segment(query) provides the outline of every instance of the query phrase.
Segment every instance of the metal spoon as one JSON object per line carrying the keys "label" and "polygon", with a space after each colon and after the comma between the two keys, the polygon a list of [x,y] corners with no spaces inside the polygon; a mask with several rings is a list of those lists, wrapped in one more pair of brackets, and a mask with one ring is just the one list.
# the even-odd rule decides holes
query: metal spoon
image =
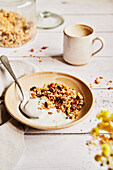
{"label": "metal spoon", "polygon": [[26,105],[28,104],[29,100],[25,98],[22,88],[20,84],[13,71],[9,62],[8,58],[6,56],[2,55],[1,57],[0,55],[0,60],[4,66],[10,74],[14,80],[15,82],[18,86],[20,90],[22,97],[22,99],[19,105],[19,109],[21,112],[22,113],[28,118],[36,118],[34,119],[39,118],[34,114],[36,113],[32,114],[34,113],[31,114],[24,111]]}

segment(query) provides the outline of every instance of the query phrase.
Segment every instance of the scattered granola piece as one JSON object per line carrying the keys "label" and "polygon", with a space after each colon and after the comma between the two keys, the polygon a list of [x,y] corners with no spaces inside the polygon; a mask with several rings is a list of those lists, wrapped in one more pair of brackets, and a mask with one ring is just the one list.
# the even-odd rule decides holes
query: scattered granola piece
{"label": "scattered granola piece", "polygon": [[30,56],[33,56],[31,53]]}
{"label": "scattered granola piece", "polygon": [[34,52],[34,50],[35,49],[31,48],[30,52]]}
{"label": "scattered granola piece", "polygon": [[107,85],[109,85],[109,83],[112,83],[112,80],[111,80],[107,82]]}
{"label": "scattered granola piece", "polygon": [[42,110],[42,108],[38,107],[39,110]]}
{"label": "scattered granola piece", "polygon": [[100,82],[98,78],[96,78],[95,81],[96,84],[100,84]]}
{"label": "scattered granola piece", "polygon": [[54,114],[52,112],[48,112],[49,116],[50,115]]}
{"label": "scattered granola piece", "polygon": [[13,51],[16,53],[17,51],[18,50]]}
{"label": "scattered granola piece", "polygon": [[39,60],[39,62],[42,62],[42,60]]}
{"label": "scattered granola piece", "polygon": [[42,50],[39,50],[39,52],[42,52]]}
{"label": "scattered granola piece", "polygon": [[99,78],[102,79],[104,78],[100,76]]}
{"label": "scattered granola piece", "polygon": [[107,82],[107,85],[109,85],[109,83],[112,83],[112,80],[111,80]]}
{"label": "scattered granola piece", "polygon": [[48,46],[45,46],[41,47],[41,49],[45,49],[50,48]]}
{"label": "scattered granola piece", "polygon": [[113,87],[110,87],[107,89],[112,90],[113,90]]}
{"label": "scattered granola piece", "polygon": [[29,57],[27,56],[22,56],[25,57]]}
{"label": "scattered granola piece", "polygon": [[93,87],[91,83],[90,86],[91,89]]}

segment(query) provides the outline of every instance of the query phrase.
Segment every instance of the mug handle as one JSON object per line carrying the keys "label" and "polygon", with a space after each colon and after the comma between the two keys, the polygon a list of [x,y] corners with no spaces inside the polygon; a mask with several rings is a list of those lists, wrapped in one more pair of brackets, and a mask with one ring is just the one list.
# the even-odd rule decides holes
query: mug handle
{"label": "mug handle", "polygon": [[92,43],[93,45],[95,41],[98,40],[101,42],[101,47],[91,55],[93,56],[101,50],[104,46],[104,40],[102,38],[98,37],[95,37],[97,38],[93,39]]}

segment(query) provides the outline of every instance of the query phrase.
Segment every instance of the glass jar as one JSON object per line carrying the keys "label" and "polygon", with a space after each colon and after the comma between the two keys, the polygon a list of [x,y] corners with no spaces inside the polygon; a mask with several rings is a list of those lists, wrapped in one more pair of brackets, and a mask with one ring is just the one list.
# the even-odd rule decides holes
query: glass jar
{"label": "glass jar", "polygon": [[34,37],[36,33],[36,0],[0,0],[0,46],[5,47],[15,47],[20,46],[26,43]]}

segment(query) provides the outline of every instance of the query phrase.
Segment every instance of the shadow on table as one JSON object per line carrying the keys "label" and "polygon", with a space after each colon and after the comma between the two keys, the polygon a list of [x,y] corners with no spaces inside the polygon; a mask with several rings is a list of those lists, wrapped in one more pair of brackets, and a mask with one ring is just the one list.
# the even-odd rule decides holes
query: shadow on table
{"label": "shadow on table", "polygon": [[[56,55],[51,55],[50,58],[55,59],[59,61],[64,64],[66,64],[66,65],[75,67],[75,65],[70,64],[63,59],[63,54],[58,54]],[[81,67],[79,65],[77,66],[76,64],[76,67]]]}
{"label": "shadow on table", "polygon": [[[63,58],[63,54],[56,54],[58,55],[54,55],[50,56],[53,60],[54,58],[59,61],[65,64],[68,64]],[[69,65],[70,65],[71,64],[69,64]]]}

